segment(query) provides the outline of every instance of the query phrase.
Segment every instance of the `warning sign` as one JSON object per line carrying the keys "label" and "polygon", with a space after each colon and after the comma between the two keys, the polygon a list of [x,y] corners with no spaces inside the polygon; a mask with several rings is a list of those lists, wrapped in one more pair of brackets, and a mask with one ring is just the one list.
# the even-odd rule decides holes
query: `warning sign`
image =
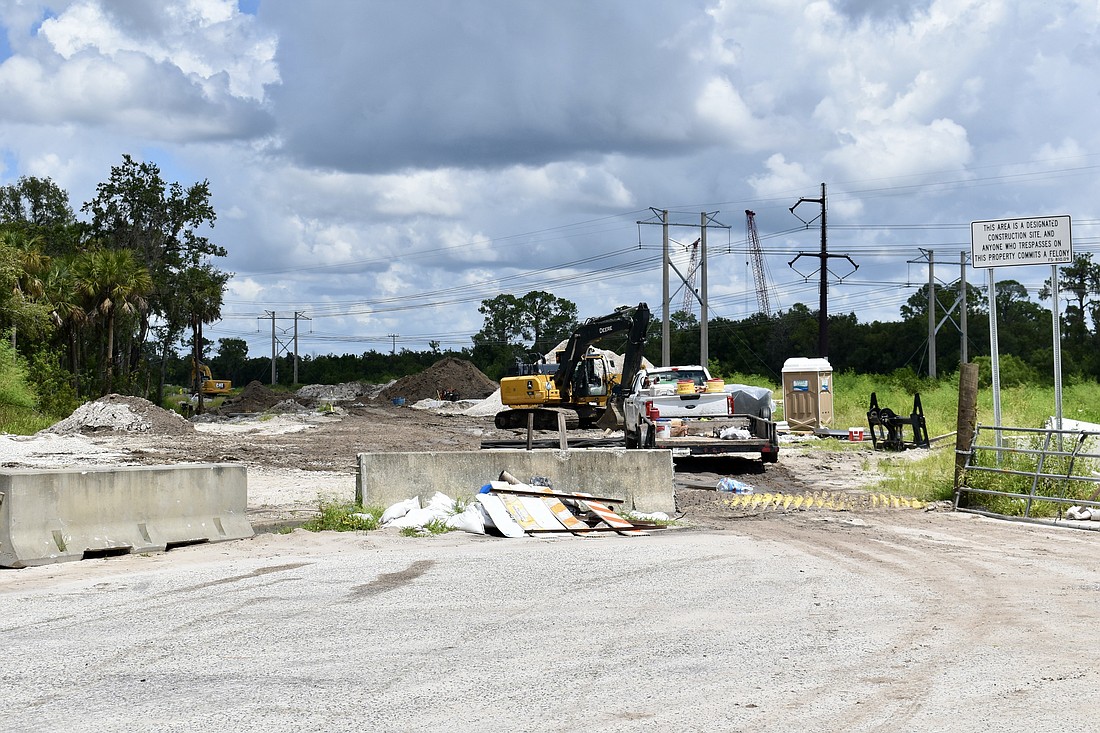
{"label": "warning sign", "polygon": [[972,265],[976,268],[1006,266],[1066,264],[1072,261],[1071,226],[1070,216],[1042,217],[972,222]]}

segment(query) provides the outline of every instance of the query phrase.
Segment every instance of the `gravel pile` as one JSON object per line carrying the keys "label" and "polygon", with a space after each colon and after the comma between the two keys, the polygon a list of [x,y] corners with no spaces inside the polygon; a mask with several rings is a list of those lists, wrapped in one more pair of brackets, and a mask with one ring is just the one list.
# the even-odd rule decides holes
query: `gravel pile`
{"label": "gravel pile", "polygon": [[382,387],[361,382],[348,382],[334,385],[306,385],[300,388],[296,394],[298,398],[328,402],[349,401],[365,396],[369,398],[375,396],[381,391]]}
{"label": "gravel pile", "polygon": [[104,431],[131,432],[153,432],[158,434],[181,435],[194,432],[194,426],[177,413],[163,409],[142,398],[115,394],[109,394],[93,402],[84,403],[68,417],[41,432],[57,434],[83,434]]}

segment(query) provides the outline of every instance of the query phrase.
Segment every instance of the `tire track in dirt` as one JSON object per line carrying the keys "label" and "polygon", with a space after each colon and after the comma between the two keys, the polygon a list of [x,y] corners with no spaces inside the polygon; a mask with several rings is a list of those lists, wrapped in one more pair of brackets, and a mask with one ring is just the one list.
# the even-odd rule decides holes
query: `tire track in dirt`
{"label": "tire track in dirt", "polygon": [[[1050,705],[1042,698],[1054,689],[1071,690],[1084,675],[1095,681],[1093,662],[1082,659],[1080,646],[1060,629],[1059,617],[1096,618],[1097,588],[1088,585],[1079,555],[1062,551],[1047,551],[1041,541],[1047,530],[942,514],[932,519],[911,513],[877,513],[869,515],[789,516],[743,526],[749,532],[798,549],[828,563],[838,571],[869,577],[894,608],[907,609],[901,616],[867,625],[868,647],[859,654],[838,659],[828,677],[808,686],[806,694],[823,700],[818,724],[837,731],[926,729],[929,716],[942,716],[944,711],[930,710],[928,702],[944,685],[957,689],[974,704]],[[837,597],[822,615],[813,624],[840,624],[844,619],[843,599]],[[845,696],[843,687],[855,680],[876,690],[875,695]]]}

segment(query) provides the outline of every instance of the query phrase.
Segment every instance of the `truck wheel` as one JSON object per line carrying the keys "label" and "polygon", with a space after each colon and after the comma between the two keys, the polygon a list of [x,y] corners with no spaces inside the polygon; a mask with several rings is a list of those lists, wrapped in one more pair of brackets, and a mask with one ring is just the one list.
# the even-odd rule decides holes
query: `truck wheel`
{"label": "truck wheel", "polygon": [[625,442],[625,449],[635,449],[639,448],[639,441],[636,433],[632,433],[624,430]]}

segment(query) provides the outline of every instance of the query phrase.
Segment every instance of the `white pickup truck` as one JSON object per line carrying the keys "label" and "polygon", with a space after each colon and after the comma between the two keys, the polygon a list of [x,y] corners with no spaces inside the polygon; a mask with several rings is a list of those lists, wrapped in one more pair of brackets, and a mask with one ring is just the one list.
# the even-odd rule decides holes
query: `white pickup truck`
{"label": "white pickup truck", "polygon": [[671,450],[675,458],[696,455],[722,455],[738,453],[758,453],[762,462],[775,462],[778,458],[778,441],[775,423],[771,420],[771,391],[765,388],[742,385],[728,385],[712,379],[705,367],[695,365],[641,370],[635,376],[623,403],[625,444],[627,448],[651,448]]}

